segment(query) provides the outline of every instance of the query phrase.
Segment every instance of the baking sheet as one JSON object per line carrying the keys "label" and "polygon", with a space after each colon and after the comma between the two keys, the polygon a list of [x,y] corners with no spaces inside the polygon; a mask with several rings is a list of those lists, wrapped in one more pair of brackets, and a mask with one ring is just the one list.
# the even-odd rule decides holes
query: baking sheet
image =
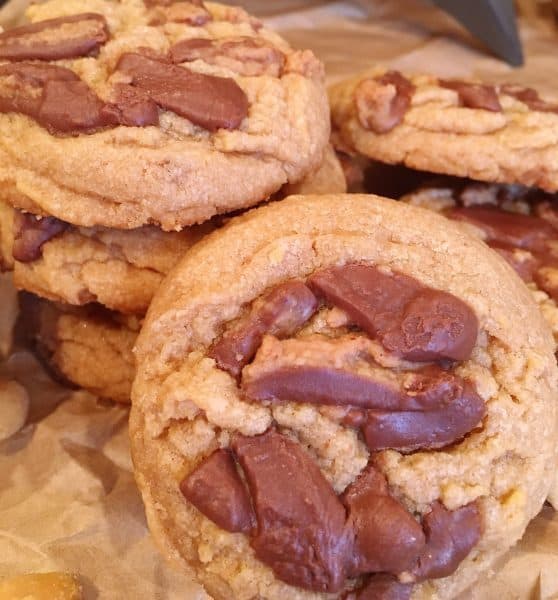
{"label": "baking sheet", "polygon": [[[81,574],[87,600],[101,599],[168,600],[178,599],[199,600],[210,598],[186,574],[170,570],[156,551],[147,531],[140,497],[134,483],[127,439],[127,409],[99,401],[87,393],[70,391],[53,382],[28,352],[19,349],[0,365],[0,376],[14,377],[26,387],[31,397],[31,408],[27,426],[8,441],[0,442],[0,577],[34,571],[62,570]],[[335,81],[378,61],[399,69],[427,70],[443,76],[474,76],[518,82],[550,91],[558,79],[558,39],[552,22],[537,19],[535,10],[528,10],[530,18],[522,21],[521,34],[527,57],[526,67],[515,70],[486,54],[450,17],[420,1],[328,2],[289,0],[282,2],[248,1],[242,4],[266,17],[266,23],[280,30],[294,45],[312,48],[325,61],[329,81]],[[464,597],[470,600],[549,600],[558,598],[558,515],[547,506],[529,528],[522,542],[503,559],[495,575],[480,583]],[[0,357],[8,344],[8,333],[13,307],[13,291],[6,276],[0,278]],[[0,24],[17,20],[24,0],[14,0],[0,11]]]}

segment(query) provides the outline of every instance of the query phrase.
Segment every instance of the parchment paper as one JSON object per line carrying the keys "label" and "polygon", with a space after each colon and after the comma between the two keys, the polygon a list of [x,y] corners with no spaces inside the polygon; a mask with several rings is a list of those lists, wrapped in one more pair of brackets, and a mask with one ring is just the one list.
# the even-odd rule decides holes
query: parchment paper
{"label": "parchment paper", "polygon": [[[174,599],[200,600],[209,597],[184,573],[173,572],[158,554],[147,532],[141,501],[134,484],[127,439],[127,410],[120,406],[104,403],[83,392],[72,392],[51,381],[28,352],[20,349],[0,366],[0,375],[8,374],[23,383],[31,396],[31,409],[27,425],[18,435],[0,444],[0,577],[33,571],[66,570],[81,574],[87,599],[143,600]],[[402,69],[426,70],[444,76],[463,76],[471,74],[498,80],[517,81],[551,91],[558,83],[558,39],[552,21],[537,19],[532,0],[527,0],[529,17],[520,26],[528,64],[516,71],[489,55],[445,14],[417,0],[321,2],[249,0],[243,4],[254,13],[265,15],[268,24],[280,30],[294,45],[312,48],[325,61],[330,82],[379,62]],[[501,562],[495,575],[479,583],[465,598],[472,600],[548,600],[558,598],[558,515],[547,506],[530,526],[523,540]],[[7,344],[7,317],[14,297],[4,276],[0,281],[0,354]],[[0,11],[0,22],[18,18],[13,4]],[[12,0],[19,8],[23,0]]]}

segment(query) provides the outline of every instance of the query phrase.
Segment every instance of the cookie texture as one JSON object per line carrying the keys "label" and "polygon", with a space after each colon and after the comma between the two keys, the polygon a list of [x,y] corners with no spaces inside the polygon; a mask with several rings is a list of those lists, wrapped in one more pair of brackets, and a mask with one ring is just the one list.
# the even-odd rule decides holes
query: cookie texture
{"label": "cookie texture", "polygon": [[558,101],[551,98],[541,98],[535,90],[514,85],[490,85],[472,81],[442,80],[429,75],[406,75],[381,68],[375,68],[335,85],[330,91],[333,127],[349,147],[366,156],[387,163],[403,163],[411,168],[492,182],[515,183],[538,187],[551,192],[558,190],[556,139],[558,132]]}
{"label": "cookie texture", "polygon": [[104,309],[100,306],[74,307],[41,299],[28,293],[20,294],[21,314],[20,318],[26,338],[37,354],[54,376],[66,383],[86,390],[99,397],[129,404],[131,388],[135,372],[133,349],[141,324],[136,317],[123,315]]}
{"label": "cookie texture", "polygon": [[439,212],[458,223],[471,233],[478,236],[504,257],[530,288],[556,342],[558,343],[558,207],[555,196],[537,190],[520,186],[501,185],[462,181],[447,181],[425,186],[400,198],[404,202]]}
{"label": "cookie texture", "polygon": [[287,184],[282,188],[280,193],[282,197],[293,195],[305,195],[320,194],[343,193],[347,192],[347,180],[340,160],[331,143],[325,151],[319,168],[306,176],[303,180],[295,184]]}
{"label": "cookie texture", "polygon": [[[209,219],[214,215],[253,205],[272,195],[284,184],[297,182],[318,167],[329,137],[329,112],[321,64],[309,50],[293,51],[286,42],[240,8],[211,3],[126,0],[116,3],[105,0],[53,0],[28,8],[32,26],[0,34],[0,199],[34,213],[50,215],[83,227],[103,226],[127,229],[154,223],[169,231]],[[65,103],[67,114],[61,115],[57,107]]]}
{"label": "cookie texture", "polygon": [[[23,215],[8,205],[0,202],[0,244],[2,248],[2,263],[13,270],[13,277],[16,287],[54,301],[77,305],[82,305],[94,302],[123,313],[141,315],[145,313],[153,295],[164,277],[190,247],[216,226],[212,223],[189,227],[179,232],[164,232],[152,225],[128,231],[98,227],[88,228],[65,225],[63,229],[55,230],[53,237],[36,238],[36,227],[45,219],[37,219],[31,214]],[[14,229],[19,240],[14,245]],[[14,253],[19,260],[14,259]]]}
{"label": "cookie texture", "polygon": [[[388,591],[402,598],[455,598],[521,537],[529,520],[538,513],[551,487],[556,457],[556,365],[553,340],[531,295],[503,259],[457,225],[429,211],[373,196],[292,197],[240,216],[196,245],[158,289],[136,345],[137,367],[130,424],[133,459],[151,530],[163,553],[183,568],[192,567],[212,597],[222,599],[291,599],[369,597]],[[421,429],[415,445],[369,436],[376,419],[400,418],[402,406],[412,407],[418,420],[437,418],[438,386],[446,378],[459,399],[452,409],[465,403],[470,424],[450,442],[435,436],[426,441]],[[413,346],[377,320],[379,314],[358,308],[362,293],[350,283],[355,278],[366,286],[398,286],[413,298],[411,311],[426,311],[420,321],[433,332]],[[325,379],[348,401],[356,388],[358,410],[333,398],[323,387]],[[425,376],[419,395],[401,396],[396,387]],[[369,302],[383,304],[382,295],[363,293]],[[372,506],[390,519],[374,522]],[[449,372],[442,369],[443,356],[453,356]],[[316,386],[304,389],[304,377],[314,378]],[[385,409],[369,409],[382,396]],[[381,530],[381,522],[395,523],[388,532]],[[459,542],[441,541],[442,531]],[[448,548],[445,564],[438,550]],[[368,385],[379,386],[370,397]],[[337,293],[345,284],[349,293]]]}

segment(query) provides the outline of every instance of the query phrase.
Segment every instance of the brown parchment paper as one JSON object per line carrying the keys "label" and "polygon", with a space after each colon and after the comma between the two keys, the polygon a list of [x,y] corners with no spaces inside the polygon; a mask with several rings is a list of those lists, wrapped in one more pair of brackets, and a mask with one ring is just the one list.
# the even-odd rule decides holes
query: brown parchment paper
{"label": "brown parchment paper", "polygon": [[[27,426],[12,438],[0,443],[0,577],[33,571],[64,570],[81,574],[87,600],[99,599],[132,600],[173,599],[199,600],[210,598],[187,574],[172,571],[157,552],[147,530],[141,500],[134,484],[127,438],[127,409],[100,401],[86,393],[70,391],[51,381],[29,353],[19,349],[0,365],[0,374],[15,378],[26,387],[32,400]],[[369,0],[329,2],[294,0],[248,0],[241,3],[284,34],[294,45],[311,48],[325,61],[329,81],[334,81],[379,62],[401,69],[424,70],[445,76],[475,76],[522,83],[550,91],[558,87],[558,39],[553,21],[538,19],[534,0],[525,0],[528,16],[521,21],[521,34],[527,58],[526,67],[514,70],[488,54],[447,15],[419,0]],[[558,600],[558,515],[547,505],[529,528],[523,540],[507,554],[496,569],[464,596],[469,600]],[[13,302],[9,279],[0,277],[0,357],[7,350]],[[17,22],[26,0],[12,0],[0,13],[0,23]]]}

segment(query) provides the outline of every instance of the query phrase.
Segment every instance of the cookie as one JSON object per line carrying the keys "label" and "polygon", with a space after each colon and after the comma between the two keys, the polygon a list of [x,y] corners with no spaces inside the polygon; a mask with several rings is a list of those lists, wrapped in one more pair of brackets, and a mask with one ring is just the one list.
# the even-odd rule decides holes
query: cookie
{"label": "cookie", "polygon": [[553,341],[527,288],[499,256],[455,224],[432,212],[371,195],[296,196],[241,215],[194,247],[161,285],[149,310],[136,345],[137,373],[133,388],[130,427],[133,460],[151,531],[165,555],[184,568],[192,567],[210,595],[218,600],[352,598],[455,598],[521,537],[528,522],[538,513],[551,487],[556,461],[556,365]]}
{"label": "cookie", "polygon": [[400,198],[403,202],[440,212],[449,218],[461,222],[468,230],[482,239],[497,252],[502,255],[531,289],[557,344],[558,344],[558,204],[556,197],[531,188],[472,182],[441,182],[440,185],[427,186]]}
{"label": "cookie", "polygon": [[333,128],[348,146],[367,157],[390,164],[402,163],[415,169],[491,182],[516,183],[538,187],[551,192],[558,191],[558,158],[555,149],[558,132],[558,100],[540,97],[535,90],[510,84],[493,85],[470,81],[440,79],[429,75],[404,75],[398,72],[375,68],[334,86],[330,94]]}
{"label": "cookie", "polygon": [[140,328],[140,320],[109,311],[100,306],[76,307],[50,302],[29,294],[20,294],[21,320],[26,338],[44,364],[56,378],[67,384],[84,389],[99,397],[125,403],[130,402],[130,392],[135,370],[133,347]]}
{"label": "cookie", "polygon": [[106,0],[52,0],[28,8],[32,25],[0,33],[0,199],[35,214],[49,215],[81,227],[101,226],[128,229],[154,223],[169,231],[207,220],[214,215],[258,204],[288,183],[296,183],[318,167],[329,138],[329,112],[322,65],[309,50],[296,50],[240,8],[200,1],[126,0],[117,3]]}
{"label": "cookie", "polygon": [[18,287],[54,301],[80,305],[96,302],[116,311],[143,315],[163,278],[190,247],[216,226],[212,223],[189,227],[179,232],[164,232],[152,225],[132,230],[121,230],[98,227],[87,228],[72,226],[53,217],[39,218],[29,213],[24,213],[0,202],[0,244],[3,267],[13,269],[14,284]]}

